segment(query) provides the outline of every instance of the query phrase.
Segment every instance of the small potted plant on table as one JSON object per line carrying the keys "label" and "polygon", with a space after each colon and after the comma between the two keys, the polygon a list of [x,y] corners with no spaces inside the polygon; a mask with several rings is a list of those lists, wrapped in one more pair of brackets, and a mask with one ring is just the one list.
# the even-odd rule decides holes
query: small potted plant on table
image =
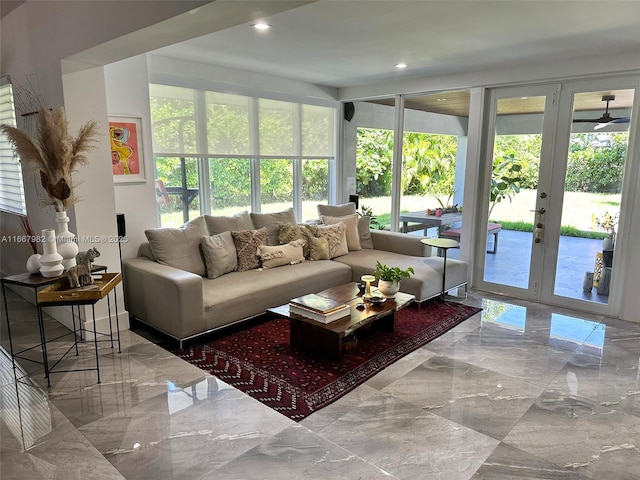
{"label": "small potted plant on table", "polygon": [[411,274],[415,273],[413,268],[411,267],[404,269],[397,267],[390,267],[377,261],[376,264],[376,268],[374,274],[378,280],[378,290],[386,297],[392,297],[399,291],[400,283],[403,278],[409,278]]}

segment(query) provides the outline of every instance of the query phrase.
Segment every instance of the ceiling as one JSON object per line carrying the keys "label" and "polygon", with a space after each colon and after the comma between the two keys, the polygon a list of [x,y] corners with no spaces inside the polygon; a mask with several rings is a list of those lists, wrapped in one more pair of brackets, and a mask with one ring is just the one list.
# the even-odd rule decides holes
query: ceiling
{"label": "ceiling", "polygon": [[[265,20],[271,27],[267,32],[258,32],[245,23],[157,50],[158,54],[210,64],[275,75],[338,88],[416,76],[436,75],[582,57],[640,52],[640,1],[610,0],[597,1],[585,0],[469,0],[322,0],[311,2],[307,0],[295,8],[262,18],[257,10],[252,18]],[[401,61],[409,65],[405,70],[393,67]],[[224,9],[223,0],[214,3]]]}

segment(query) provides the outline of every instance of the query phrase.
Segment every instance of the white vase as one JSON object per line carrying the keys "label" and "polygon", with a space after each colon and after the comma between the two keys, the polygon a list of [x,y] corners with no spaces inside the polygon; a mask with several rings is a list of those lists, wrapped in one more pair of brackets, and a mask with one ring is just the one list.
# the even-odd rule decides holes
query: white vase
{"label": "white vase", "polygon": [[79,250],[79,248],[76,242],[76,235],[68,230],[68,225],[69,219],[65,211],[56,212],[56,237],[57,251],[63,258],[62,264],[65,271],[76,265],[76,256]]}
{"label": "white vase", "polygon": [[61,275],[64,270],[62,263],[63,257],[57,252],[56,241],[56,235],[54,229],[43,229],[41,232],[43,239],[43,254],[40,258],[40,272],[43,277],[55,277]]}
{"label": "white vase", "polygon": [[378,290],[386,297],[394,297],[399,290],[399,286],[400,286],[399,282],[394,282],[379,280],[378,283]]}
{"label": "white vase", "polygon": [[27,261],[26,264],[27,271],[32,274],[36,274],[39,273],[41,265],[40,262],[41,255],[36,253],[30,256]]}

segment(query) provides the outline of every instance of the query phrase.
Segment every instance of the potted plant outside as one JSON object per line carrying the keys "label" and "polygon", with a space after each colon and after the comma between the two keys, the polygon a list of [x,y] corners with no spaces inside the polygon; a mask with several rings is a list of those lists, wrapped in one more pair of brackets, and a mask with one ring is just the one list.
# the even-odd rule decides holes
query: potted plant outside
{"label": "potted plant outside", "polygon": [[393,297],[399,290],[401,279],[408,278],[415,273],[414,269],[411,267],[404,269],[397,267],[390,267],[377,261],[376,264],[376,268],[373,274],[375,275],[378,280],[378,290],[386,297]]}

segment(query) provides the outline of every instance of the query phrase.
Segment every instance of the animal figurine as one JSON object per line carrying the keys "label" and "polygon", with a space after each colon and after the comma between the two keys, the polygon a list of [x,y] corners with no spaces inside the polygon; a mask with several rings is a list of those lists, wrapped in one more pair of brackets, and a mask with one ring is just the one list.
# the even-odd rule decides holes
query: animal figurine
{"label": "animal figurine", "polygon": [[76,264],[85,266],[88,272],[91,273],[91,265],[95,259],[95,258],[100,257],[100,252],[94,247],[84,251],[80,251],[76,256]]}
{"label": "animal figurine", "polygon": [[94,247],[84,251],[79,252],[76,256],[76,265],[70,268],[67,273],[67,278],[71,288],[80,288],[94,283],[93,279],[91,276],[91,265],[95,259],[100,256],[100,252]]}
{"label": "animal figurine", "polygon": [[70,268],[67,273],[67,278],[69,282],[70,288],[80,288],[94,283],[93,279],[91,276],[90,271],[85,265],[79,264]]}

